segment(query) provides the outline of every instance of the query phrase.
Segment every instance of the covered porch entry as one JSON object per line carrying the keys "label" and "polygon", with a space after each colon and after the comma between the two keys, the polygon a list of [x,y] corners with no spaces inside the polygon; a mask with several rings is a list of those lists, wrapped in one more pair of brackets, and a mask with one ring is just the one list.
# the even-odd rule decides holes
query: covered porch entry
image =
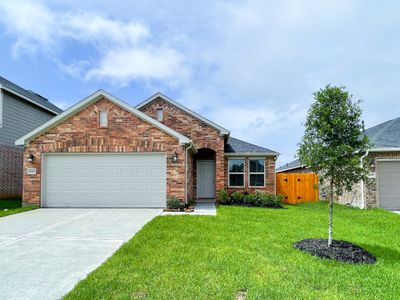
{"label": "covered porch entry", "polygon": [[194,188],[197,202],[215,202],[216,188],[216,153],[214,150],[207,148],[202,148],[193,156],[194,164]]}

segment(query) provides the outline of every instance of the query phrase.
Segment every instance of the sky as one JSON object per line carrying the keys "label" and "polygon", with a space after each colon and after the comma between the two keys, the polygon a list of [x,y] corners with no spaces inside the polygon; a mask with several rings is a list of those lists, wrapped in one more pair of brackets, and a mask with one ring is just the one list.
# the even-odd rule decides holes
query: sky
{"label": "sky", "polygon": [[361,99],[366,128],[400,116],[400,1],[339,0],[331,1],[271,1],[267,0],[253,1],[154,1],[150,0],[120,1],[65,0],[53,1],[14,1],[0,0],[0,75],[27,89],[33,90],[65,109],[101,88],[134,106],[157,92],[161,92],[231,131],[231,136],[280,152],[278,166],[293,160],[303,133],[303,126],[308,108],[313,101],[313,92],[330,84],[346,87],[356,100]]}

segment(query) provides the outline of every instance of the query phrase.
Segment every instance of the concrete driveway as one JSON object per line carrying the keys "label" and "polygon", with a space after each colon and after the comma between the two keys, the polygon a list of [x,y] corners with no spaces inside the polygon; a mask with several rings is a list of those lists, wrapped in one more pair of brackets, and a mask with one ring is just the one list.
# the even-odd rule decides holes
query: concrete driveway
{"label": "concrete driveway", "polygon": [[36,210],[0,218],[0,299],[58,299],[74,287],[78,281],[84,278],[115,252],[122,244],[128,240],[148,222],[161,213],[161,209],[39,209]]}

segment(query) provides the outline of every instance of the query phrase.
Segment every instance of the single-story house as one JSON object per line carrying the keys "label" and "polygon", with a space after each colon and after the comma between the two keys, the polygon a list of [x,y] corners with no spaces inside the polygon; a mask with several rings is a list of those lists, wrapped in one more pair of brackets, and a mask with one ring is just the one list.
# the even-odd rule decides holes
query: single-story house
{"label": "single-story house", "polygon": [[0,198],[21,197],[22,191],[23,146],[15,146],[15,140],[51,119],[63,111],[44,97],[30,90],[25,89],[18,85],[1,76],[0,77]]}
{"label": "single-story house", "polygon": [[[342,196],[338,198],[338,203],[347,204],[361,208],[374,208],[378,207],[390,210],[400,210],[400,118],[396,118],[367,129],[365,132],[373,146],[366,154],[362,160],[365,165],[366,163],[369,170],[368,179],[355,184],[351,192],[347,192]],[[277,169],[276,173],[285,172],[292,172],[296,173],[305,172],[312,172],[309,168],[299,163],[301,162],[297,159]]]}
{"label": "single-story house", "polygon": [[230,137],[230,131],[198,114],[160,93],[154,95],[137,106],[133,107],[104,91],[99,90],[44,124],[17,140],[16,145],[24,145],[23,204],[37,204],[43,207],[165,207],[167,198],[176,197],[183,201],[190,199],[215,199],[217,190],[224,188],[230,190],[275,192],[275,160],[279,154],[275,151]]}

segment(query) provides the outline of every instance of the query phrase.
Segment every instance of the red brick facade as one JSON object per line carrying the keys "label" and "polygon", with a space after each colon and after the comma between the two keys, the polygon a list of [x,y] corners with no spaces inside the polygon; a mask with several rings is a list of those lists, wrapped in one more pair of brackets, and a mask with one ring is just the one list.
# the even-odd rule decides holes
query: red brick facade
{"label": "red brick facade", "polygon": [[[36,138],[25,147],[23,185],[23,204],[40,204],[41,182],[41,154],[53,152],[71,152],[75,153],[102,152],[166,152],[169,157],[176,152],[178,156],[178,163],[167,162],[167,196],[176,196],[184,200],[184,186],[185,170],[184,159],[185,153],[184,146],[179,145],[178,140],[120,107],[105,99],[101,99],[53,128],[46,133]],[[108,111],[108,127],[100,127],[98,113],[101,109]],[[27,168],[36,168],[37,175],[26,175]],[[27,158],[31,154],[35,155],[33,163],[29,163]]]}
{"label": "red brick facade", "polygon": [[21,147],[17,147],[4,145],[0,145],[0,198],[20,197],[22,193],[22,172],[23,150]]}
{"label": "red brick facade", "polygon": [[[224,138],[218,130],[192,116],[179,108],[160,98],[159,98],[139,109],[155,119],[157,109],[163,109],[163,119],[162,123],[180,133],[191,139],[198,150],[204,148],[210,149],[215,151],[215,173],[216,191],[225,187],[224,145]],[[191,174],[188,189],[190,194],[196,199],[196,169],[194,165]]]}
{"label": "red brick facade", "polygon": [[[169,127],[193,140],[198,150],[204,148],[210,149],[215,151],[215,155],[216,181],[216,191],[223,188],[228,188],[228,176],[227,159],[224,155],[224,138],[218,130],[201,121],[184,111],[161,98],[157,98],[140,109],[144,112],[155,119],[158,108],[163,110],[163,123]],[[247,177],[247,159],[246,161],[245,188],[236,188],[228,190],[240,190],[251,191],[256,190],[275,193],[275,161],[274,157],[264,157],[266,160],[266,172],[265,187],[255,189],[248,187]],[[196,163],[194,160],[188,188],[189,194],[196,198]],[[210,159],[208,158],[202,158],[195,155],[193,160],[200,159]]]}
{"label": "red brick facade", "polygon": [[[228,160],[224,153],[224,136],[215,128],[161,98],[156,99],[140,109],[145,113],[155,119],[157,109],[163,108],[163,119],[162,123],[192,140],[198,151],[197,155],[185,150],[186,146],[180,145],[178,140],[155,126],[145,121],[103,97],[103,98],[88,106],[28,143],[25,148],[23,164],[23,203],[28,204],[40,204],[41,190],[41,177],[42,153],[70,153],[125,152],[165,152],[168,158],[178,153],[178,163],[167,160],[167,197],[175,196],[183,200],[188,194],[188,199],[197,197],[196,192],[196,160],[207,159],[215,160],[215,191],[228,187],[228,173],[227,164]],[[264,157],[266,161],[266,170],[265,187],[256,189],[261,191],[275,193],[275,161],[273,157]],[[99,112],[104,110],[108,112],[108,127],[99,127]],[[255,188],[248,188],[247,159],[246,162],[246,187],[240,190],[251,191]],[[36,168],[36,175],[27,175],[27,168]],[[29,155],[34,155],[34,160],[31,164],[28,160]]]}

